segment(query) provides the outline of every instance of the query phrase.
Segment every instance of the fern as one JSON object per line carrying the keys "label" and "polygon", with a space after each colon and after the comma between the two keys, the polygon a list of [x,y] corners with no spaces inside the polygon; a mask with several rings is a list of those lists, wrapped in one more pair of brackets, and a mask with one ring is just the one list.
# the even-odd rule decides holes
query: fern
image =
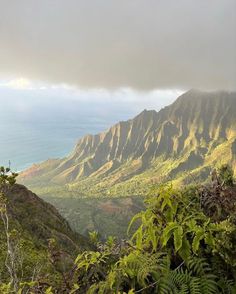
{"label": "fern", "polygon": [[236,259],[234,253],[235,236],[236,228],[230,218],[220,221],[216,221],[204,213],[199,201],[196,197],[197,193],[189,195],[187,189],[182,193],[178,191],[174,191],[171,185],[167,185],[152,190],[146,201],[147,205],[146,211],[141,212],[132,219],[128,231],[135,222],[140,222],[139,226],[118,258],[111,253],[114,246],[114,240],[110,240],[102,250],[84,253],[76,260],[78,269],[82,268],[86,269],[85,278],[91,282],[89,293],[127,293],[130,289],[131,293],[192,294],[234,293],[234,286],[230,280],[236,275],[235,271]]}

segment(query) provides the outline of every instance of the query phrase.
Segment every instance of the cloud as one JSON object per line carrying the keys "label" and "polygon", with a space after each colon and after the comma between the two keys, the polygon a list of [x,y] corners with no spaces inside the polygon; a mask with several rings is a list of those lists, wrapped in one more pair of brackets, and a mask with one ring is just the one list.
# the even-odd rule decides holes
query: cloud
{"label": "cloud", "polygon": [[18,78],[13,80],[5,81],[0,83],[0,87],[5,87],[14,89],[19,90],[25,90],[32,89],[32,85],[30,81],[31,80],[29,80],[25,78]]}
{"label": "cloud", "polygon": [[168,0],[121,0],[117,1],[101,0],[47,0],[35,1],[31,0],[11,1],[0,0],[0,78],[11,77],[18,79],[21,75],[29,79],[42,80],[53,84],[62,83],[87,88],[105,88],[112,89],[126,87],[145,90],[160,88],[185,89],[191,88],[212,89],[236,89],[236,0],[180,0],[176,1]]}

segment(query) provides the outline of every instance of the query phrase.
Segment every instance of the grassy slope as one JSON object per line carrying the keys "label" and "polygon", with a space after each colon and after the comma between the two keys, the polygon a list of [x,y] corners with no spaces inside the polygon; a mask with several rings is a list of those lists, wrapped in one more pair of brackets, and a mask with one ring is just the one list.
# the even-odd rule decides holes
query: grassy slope
{"label": "grassy slope", "polygon": [[[124,197],[138,195],[142,196],[146,194],[154,183],[165,182],[171,181],[177,185],[183,185],[192,181],[204,181],[208,173],[216,164],[219,165],[226,163],[232,163],[231,146],[232,143],[236,137],[236,136],[227,141],[224,142],[213,149],[208,151],[203,161],[199,162],[199,166],[191,169],[181,167],[181,164],[187,161],[187,154],[178,158],[172,158],[166,159],[161,156],[151,162],[146,170],[139,174],[135,175],[136,161],[130,161],[122,165],[121,167],[104,178],[97,176],[92,176],[82,179],[78,182],[61,186],[59,185],[52,185],[44,187],[40,187],[33,185],[32,187],[38,194],[48,198],[52,196],[60,198],[69,197],[99,197],[103,198],[104,196],[111,197]],[[235,169],[236,165],[233,165],[234,169]]]}

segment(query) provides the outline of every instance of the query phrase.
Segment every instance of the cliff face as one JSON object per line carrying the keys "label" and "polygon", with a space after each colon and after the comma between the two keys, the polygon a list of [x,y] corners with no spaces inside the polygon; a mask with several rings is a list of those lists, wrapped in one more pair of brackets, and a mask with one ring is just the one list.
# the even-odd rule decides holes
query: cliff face
{"label": "cliff face", "polygon": [[[166,177],[177,178],[183,171],[194,171],[201,166],[205,168],[213,164],[214,160],[231,161],[234,155],[236,132],[236,92],[204,92],[192,90],[181,96],[171,105],[157,112],[145,110],[133,119],[124,122],[120,122],[104,132],[96,135],[88,135],[80,139],[71,155],[64,159],[52,160],[34,166],[21,174],[21,181],[37,189],[40,185],[59,186],[69,184],[72,190],[75,186],[78,192],[87,193],[81,185],[90,186],[89,181],[96,185],[100,183],[101,191],[106,192],[106,183],[110,187],[127,181],[138,175],[149,173],[149,178]],[[204,177],[204,172],[200,171],[196,174]],[[227,152],[231,153],[225,157]]]}

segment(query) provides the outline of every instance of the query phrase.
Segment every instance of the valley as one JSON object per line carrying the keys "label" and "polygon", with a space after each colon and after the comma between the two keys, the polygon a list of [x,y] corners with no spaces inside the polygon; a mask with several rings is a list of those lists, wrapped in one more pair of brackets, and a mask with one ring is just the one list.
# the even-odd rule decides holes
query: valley
{"label": "valley", "polygon": [[95,230],[100,232],[102,239],[112,233],[120,238],[126,238],[127,225],[132,217],[143,208],[142,200],[149,192],[152,187],[162,183],[171,183],[178,188],[187,184],[198,184],[206,182],[213,167],[218,167],[223,164],[230,163],[236,172],[236,93],[223,91],[209,92],[191,90],[180,96],[173,104],[162,109],[158,112],[145,110],[132,119],[118,123],[106,131],[95,135],[88,135],[80,139],[71,154],[61,159],[50,159],[40,164],[36,164],[20,174],[19,181],[31,189],[47,201],[55,205],[76,231],[87,236],[89,230]]}
{"label": "valley", "polygon": [[62,198],[44,197],[44,199],[56,207],[64,218],[68,220],[73,230],[87,237],[90,231],[96,231],[99,233],[99,237],[103,240],[110,236],[114,236],[119,240],[127,238],[127,227],[133,216],[145,208],[143,200],[143,197],[135,196],[134,197],[108,198]]}

